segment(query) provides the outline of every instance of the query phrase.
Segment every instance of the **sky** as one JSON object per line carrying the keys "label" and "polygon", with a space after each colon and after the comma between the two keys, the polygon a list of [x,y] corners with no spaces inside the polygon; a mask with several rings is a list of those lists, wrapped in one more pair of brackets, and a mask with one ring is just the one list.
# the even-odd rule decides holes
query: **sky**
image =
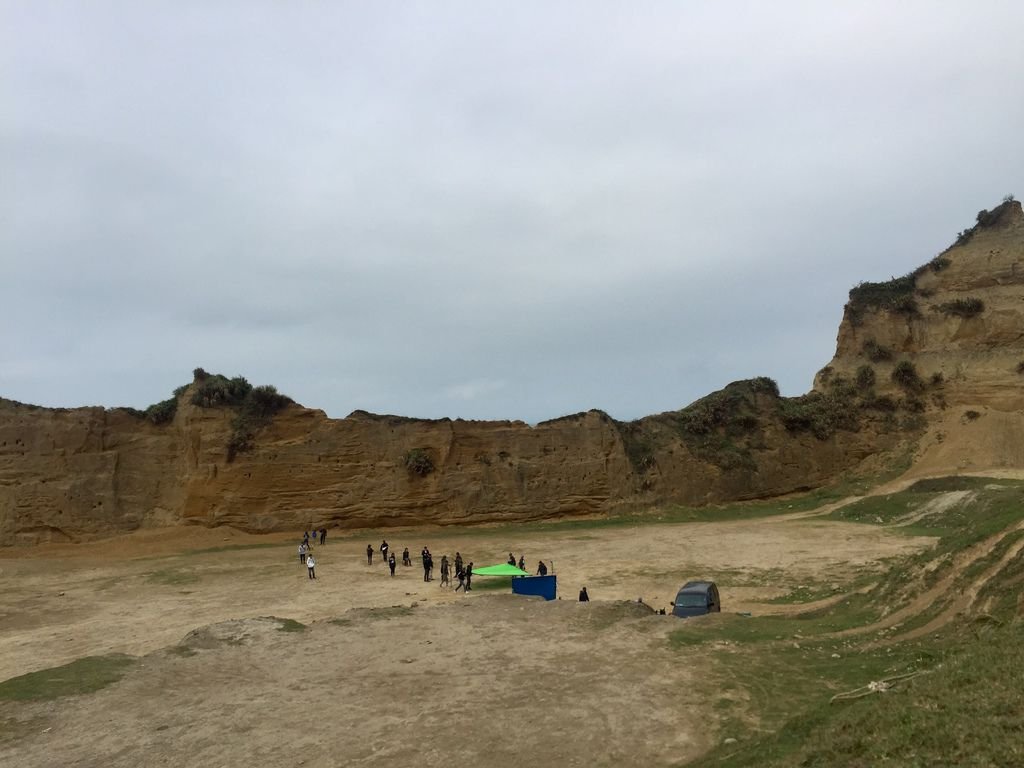
{"label": "sky", "polygon": [[428,418],[544,420],[597,407],[622,420],[677,409],[737,379],[770,375],[788,396],[809,391],[814,373],[831,359],[847,291],[858,282],[902,275],[931,258],[1008,193],[1024,194],[1024,2],[621,2],[533,0],[321,2],[0,0],[0,396],[50,406],[146,406],[167,397],[199,367],[275,386],[301,403],[340,418],[356,409]]}

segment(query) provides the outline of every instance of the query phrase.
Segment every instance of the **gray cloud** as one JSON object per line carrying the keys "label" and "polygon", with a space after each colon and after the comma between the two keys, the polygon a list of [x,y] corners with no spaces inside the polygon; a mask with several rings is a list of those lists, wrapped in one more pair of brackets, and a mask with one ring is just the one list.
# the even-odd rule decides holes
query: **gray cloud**
{"label": "gray cloud", "polygon": [[790,394],[802,392],[831,354],[846,292],[856,281],[902,274],[929,258],[1024,177],[1021,4],[862,3],[837,9],[817,3],[642,4],[584,3],[55,3],[3,3],[0,121],[0,303],[0,395],[51,405],[144,405],[162,398],[197,365],[275,384],[302,402],[340,416],[356,408],[433,417],[544,419],[597,406],[622,419],[678,407],[736,378],[769,374]]}

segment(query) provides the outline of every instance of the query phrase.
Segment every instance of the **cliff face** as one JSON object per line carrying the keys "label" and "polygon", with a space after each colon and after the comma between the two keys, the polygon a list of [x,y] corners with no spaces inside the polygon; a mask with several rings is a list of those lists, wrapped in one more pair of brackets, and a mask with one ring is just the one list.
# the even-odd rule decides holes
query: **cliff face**
{"label": "cliff face", "polygon": [[[0,545],[83,539],[172,524],[230,525],[249,531],[301,530],[310,526],[354,527],[526,520],[607,512],[619,507],[667,503],[700,504],[765,497],[821,486],[856,468],[880,468],[888,453],[918,439],[928,423],[953,423],[951,406],[966,405],[1008,413],[1000,441],[1023,445],[1024,399],[1024,216],[1019,203],[1009,202],[979,217],[980,224],[923,269],[889,283],[863,284],[852,291],[839,333],[836,358],[816,376],[814,391],[800,398],[782,398],[769,378],[737,382],[683,409],[621,424],[597,410],[531,426],[518,422],[431,421],[357,413],[340,420],[294,404],[283,405],[272,419],[253,417],[240,441],[237,409],[216,400],[237,396],[230,381],[218,377],[217,397],[196,400],[200,379],[146,415],[124,409],[45,409],[0,399]],[[944,433],[930,450],[934,461],[956,454],[956,441]],[[263,404],[273,404],[277,395],[263,392]]]}
{"label": "cliff face", "polygon": [[[815,389],[825,392],[836,377],[856,378],[858,367],[872,366],[879,391],[897,392],[905,388],[892,381],[893,370],[902,362],[911,362],[932,398],[924,398],[929,404],[978,405],[1005,411],[1024,410],[1024,302],[1024,214],[1019,201],[1008,201],[990,212],[979,214],[979,225],[961,234],[957,243],[912,275],[884,284],[866,284],[866,290],[853,289],[839,332],[835,358],[815,377]],[[932,387],[933,378],[942,382]]]}
{"label": "cliff face", "polygon": [[[621,425],[597,410],[532,426],[519,422],[428,421],[357,413],[339,421],[297,405],[288,406],[258,433],[253,449],[228,459],[233,411],[193,406],[184,392],[172,422],[158,427],[125,411],[96,408],[53,410],[0,401],[0,543],[76,540],[171,524],[231,525],[249,531],[301,530],[311,525],[346,528],[423,523],[518,521],[606,512],[624,504],[671,502],[693,504],[768,496],[819,486],[881,448],[894,446],[904,436],[892,415],[820,438],[805,429],[791,432],[784,424],[777,393],[755,394],[742,382],[710,397],[742,398],[743,420],[735,420],[731,411],[716,412],[709,424],[689,425],[690,409]],[[427,457],[433,470],[421,475],[407,467],[406,458],[415,450]],[[700,403],[691,410],[704,419]]]}

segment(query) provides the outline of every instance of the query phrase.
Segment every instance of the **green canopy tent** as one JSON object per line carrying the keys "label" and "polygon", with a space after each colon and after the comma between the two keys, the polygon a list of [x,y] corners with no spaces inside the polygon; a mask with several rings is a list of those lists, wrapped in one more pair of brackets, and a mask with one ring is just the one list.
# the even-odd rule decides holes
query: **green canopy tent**
{"label": "green canopy tent", "polygon": [[506,563],[498,565],[488,566],[478,568],[474,568],[472,572],[474,576],[478,575],[485,576],[529,576],[529,573],[513,565]]}

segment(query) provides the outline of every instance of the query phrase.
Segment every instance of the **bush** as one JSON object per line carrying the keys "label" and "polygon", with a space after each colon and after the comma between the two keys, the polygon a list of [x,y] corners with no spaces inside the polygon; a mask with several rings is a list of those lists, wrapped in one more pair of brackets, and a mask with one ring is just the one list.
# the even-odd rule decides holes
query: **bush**
{"label": "bush", "polygon": [[877,343],[874,339],[869,339],[864,342],[862,350],[871,362],[880,362],[892,360],[893,355],[890,349]]}
{"label": "bush", "polygon": [[876,375],[872,366],[868,365],[863,365],[857,368],[855,376],[855,382],[857,389],[863,391],[871,389],[875,385],[876,379]]}
{"label": "bush", "polygon": [[931,375],[930,380],[931,385],[935,387],[941,387],[944,383],[944,375],[940,372],[936,372]]}
{"label": "bush", "polygon": [[912,296],[916,283],[916,273],[912,273],[884,282],[862,282],[850,290],[846,310],[851,323],[856,327],[862,323],[864,313],[869,309],[879,309],[912,315],[917,314],[917,305]]}
{"label": "bush", "polygon": [[779,400],[779,414],[781,422],[788,432],[796,433],[808,431],[821,441],[830,437],[839,429],[855,431],[859,428],[858,413],[854,399],[849,395],[849,384],[838,388],[827,394],[813,392],[800,397]]}
{"label": "bush", "polygon": [[[779,397],[779,389],[776,381],[771,378],[762,376],[750,379],[745,382],[749,387],[752,392],[762,394],[767,394],[774,397]],[[738,384],[744,383],[742,382],[735,382]]]}
{"label": "bush", "polygon": [[981,416],[980,412],[973,410],[968,410],[964,412],[964,418],[969,421],[977,420]]}
{"label": "bush", "polygon": [[1016,368],[1016,372],[1019,374],[1024,375],[1024,361],[1020,361],[1017,365]]}
{"label": "bush", "polygon": [[241,405],[252,389],[252,387],[244,377],[239,376],[229,379],[220,374],[212,375],[207,375],[199,381],[192,398],[192,404],[201,407],[210,407],[233,406]]}
{"label": "bush", "polygon": [[144,413],[145,418],[155,425],[162,425],[171,422],[175,416],[178,402],[176,397],[171,398],[149,406]]}
{"label": "bush", "polygon": [[984,311],[984,304],[982,299],[972,297],[964,299],[958,299],[938,305],[935,309],[949,316],[956,316],[964,318],[974,317]]}
{"label": "bush", "polygon": [[229,461],[234,459],[237,454],[250,450],[254,446],[256,433],[268,424],[277,413],[293,401],[288,397],[279,393],[274,386],[264,385],[250,389],[240,404],[236,415],[232,422],[232,432],[227,447]]}
{"label": "bush", "polygon": [[273,385],[262,385],[251,389],[242,404],[242,409],[255,419],[268,419],[293,402],[290,398],[279,393]]}
{"label": "bush", "polygon": [[426,450],[422,448],[413,448],[407,452],[403,457],[403,464],[409,471],[421,477],[424,477],[434,471],[435,467]]}
{"label": "bush", "polygon": [[896,365],[891,375],[892,381],[905,390],[909,392],[920,391],[923,387],[923,383],[917,373],[915,366],[910,361],[904,360]]}
{"label": "bush", "polygon": [[937,273],[949,266],[952,263],[950,259],[941,255],[936,255],[928,264],[928,268],[933,272]]}
{"label": "bush", "polygon": [[[240,453],[250,450],[254,445],[257,432],[268,424],[276,414],[294,401],[277,391],[274,386],[266,385],[254,387],[242,376],[228,378],[220,374],[211,374],[198,367],[194,371],[194,389],[191,399],[193,405],[204,408],[227,407],[237,409],[231,423],[232,429],[227,445],[227,457],[230,462]],[[187,390],[187,386],[174,391],[179,396]]]}
{"label": "bush", "polygon": [[922,413],[925,409],[925,404],[921,399],[911,396],[907,396],[902,402],[903,407],[908,411],[912,413]]}

